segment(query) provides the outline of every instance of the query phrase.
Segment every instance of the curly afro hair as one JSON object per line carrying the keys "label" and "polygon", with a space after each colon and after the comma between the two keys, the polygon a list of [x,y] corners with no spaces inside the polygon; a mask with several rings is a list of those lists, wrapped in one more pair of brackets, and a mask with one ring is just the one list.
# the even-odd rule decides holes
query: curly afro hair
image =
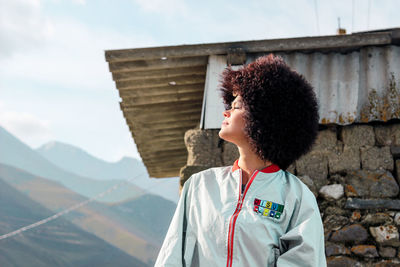
{"label": "curly afro hair", "polygon": [[303,76],[290,69],[283,59],[270,54],[259,58],[255,61],[237,70],[233,70],[229,67],[223,72],[221,90],[225,108],[229,109],[236,95],[241,95],[246,113],[245,118],[246,122],[245,133],[249,138],[251,146],[262,160],[268,160],[276,164],[284,170],[297,159],[310,150],[318,134],[318,124],[319,120],[317,99],[312,87]]}

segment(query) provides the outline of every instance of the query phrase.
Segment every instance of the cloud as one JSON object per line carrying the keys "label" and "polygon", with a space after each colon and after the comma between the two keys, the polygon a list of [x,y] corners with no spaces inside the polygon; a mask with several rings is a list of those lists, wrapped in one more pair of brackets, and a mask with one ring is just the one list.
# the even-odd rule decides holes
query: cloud
{"label": "cloud", "polygon": [[86,0],[72,0],[73,3],[80,5],[85,5],[86,4]]}
{"label": "cloud", "polygon": [[183,15],[187,13],[188,12],[188,8],[184,0],[134,0],[134,2],[138,5],[144,10],[148,12],[159,13],[157,14],[162,14],[167,17],[170,17],[177,14]]}
{"label": "cloud", "polygon": [[14,135],[25,143],[32,147],[36,147],[44,143],[54,139],[53,135],[50,130],[50,122],[41,119],[31,114],[27,113],[1,110],[2,106],[0,106],[0,125],[6,129]]}
{"label": "cloud", "polygon": [[[72,90],[83,90],[88,89],[95,90],[106,87],[108,89],[113,85],[104,55],[104,50],[128,47],[127,48],[149,45],[153,43],[152,39],[145,36],[137,35],[134,37],[128,36],[105,29],[93,29],[84,24],[72,19],[54,19],[51,20],[52,31],[48,34],[46,41],[34,51],[21,51],[12,57],[4,59],[0,67],[0,73],[6,77],[11,77],[15,79],[28,79]],[[28,40],[21,40],[22,43]]]}
{"label": "cloud", "polygon": [[0,57],[7,57],[16,52],[30,50],[41,45],[47,38],[51,31],[51,26],[47,19],[42,14],[39,0],[16,0],[10,1],[4,0],[0,0],[1,9],[0,10]]}

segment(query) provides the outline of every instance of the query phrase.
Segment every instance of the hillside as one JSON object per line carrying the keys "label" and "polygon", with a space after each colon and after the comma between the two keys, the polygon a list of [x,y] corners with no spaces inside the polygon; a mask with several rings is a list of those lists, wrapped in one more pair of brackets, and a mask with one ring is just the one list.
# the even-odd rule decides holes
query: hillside
{"label": "hillside", "polygon": [[[0,163],[6,164],[21,169],[25,170],[32,174],[46,178],[60,183],[71,190],[89,198],[93,197],[117,184],[120,184],[124,180],[114,180],[102,181],[77,175],[62,169],[56,166],[9,133],[4,128],[0,127]],[[129,199],[137,195],[137,194],[143,190],[130,183],[128,183],[112,193],[102,198],[101,201],[108,202],[118,202]]]}
{"label": "hillside", "polygon": [[[97,237],[82,230],[61,217],[55,220],[27,231],[15,236],[0,240],[0,266],[93,266],[148,266],[135,258],[110,245]],[[54,214],[15,189],[0,179],[0,235],[2,235],[45,218]]]}
{"label": "hillside", "polygon": [[161,179],[149,178],[146,168],[142,162],[133,158],[125,157],[116,162],[108,162],[93,156],[78,147],[60,142],[52,141],[34,150],[39,154],[57,167],[80,176],[93,178],[107,181],[115,179],[128,180],[135,185],[153,194],[156,194],[173,201],[177,202],[179,198],[179,178],[171,178]]}
{"label": "hillside", "polygon": [[95,157],[80,148],[60,142],[54,141],[45,144],[34,150],[46,159],[62,169],[69,171],[77,175],[88,177],[94,177],[100,180],[104,180],[121,179],[126,180],[131,178],[136,174],[141,174],[148,179],[148,175],[145,166],[137,159],[126,157],[117,162],[108,162]]}
{"label": "hillside", "polygon": [[[146,194],[134,199],[115,204],[111,204],[109,209],[110,215],[126,227],[130,228],[132,225],[149,239],[156,241],[161,245],[167,232],[172,217],[176,208],[176,204],[161,197],[154,195]],[[154,207],[156,207],[157,212],[154,212]]]}
{"label": "hillside", "polygon": [[[91,203],[67,215],[66,218],[83,229],[103,239],[131,255],[151,265],[154,261],[156,257],[176,206],[174,202],[169,201],[160,197],[146,194],[141,196],[137,199],[133,199],[120,203],[111,205],[107,205],[100,203]],[[45,207],[55,212],[63,210],[87,199],[77,194],[57,183],[28,173],[10,166],[0,164],[0,177],[9,184]],[[152,212],[154,205],[161,207],[163,211],[156,217]]]}

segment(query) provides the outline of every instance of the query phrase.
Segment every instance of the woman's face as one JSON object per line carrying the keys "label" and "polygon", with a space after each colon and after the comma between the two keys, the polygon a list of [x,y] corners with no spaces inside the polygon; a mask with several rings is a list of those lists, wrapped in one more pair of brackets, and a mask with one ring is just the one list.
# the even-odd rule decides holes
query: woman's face
{"label": "woman's face", "polygon": [[246,112],[243,103],[242,98],[239,94],[234,100],[231,105],[231,109],[224,111],[223,114],[225,118],[221,125],[221,129],[218,135],[223,139],[229,142],[236,144],[238,146],[244,142],[248,143],[245,133],[245,121],[244,117]]}

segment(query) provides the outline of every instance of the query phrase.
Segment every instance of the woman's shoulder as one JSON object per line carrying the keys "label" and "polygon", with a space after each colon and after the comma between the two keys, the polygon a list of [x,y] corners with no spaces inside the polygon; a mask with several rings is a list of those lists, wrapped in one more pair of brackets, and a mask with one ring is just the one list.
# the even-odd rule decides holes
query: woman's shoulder
{"label": "woman's shoulder", "polygon": [[231,173],[232,166],[226,166],[222,167],[214,167],[204,170],[198,172],[191,175],[187,182],[190,181],[191,186],[197,187],[197,186],[206,184],[210,186],[214,183],[218,184],[222,181],[221,180],[225,179],[230,176],[230,171]]}
{"label": "woman's shoulder", "polygon": [[207,179],[215,177],[215,178],[224,176],[229,175],[230,172],[232,168],[232,166],[226,166],[222,167],[213,167],[193,174],[190,179],[195,180],[203,179]]}
{"label": "woman's shoulder", "polygon": [[284,172],[286,183],[288,190],[295,194],[297,196],[304,198],[309,198],[315,200],[315,197],[311,190],[309,189],[307,185],[302,182],[297,176],[287,171],[284,171]]}

